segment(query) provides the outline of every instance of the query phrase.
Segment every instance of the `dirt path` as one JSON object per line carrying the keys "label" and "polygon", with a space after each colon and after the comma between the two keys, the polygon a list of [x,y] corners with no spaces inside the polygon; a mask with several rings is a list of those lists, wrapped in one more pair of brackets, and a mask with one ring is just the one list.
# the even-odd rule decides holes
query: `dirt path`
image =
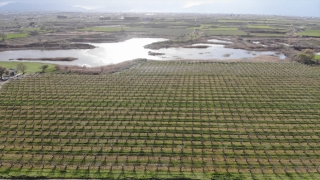
{"label": "dirt path", "polygon": [[22,75],[14,77],[9,78],[7,81],[4,81],[0,80],[0,91],[1,93],[2,86],[5,85],[5,84],[10,82],[14,80],[19,80],[23,78],[25,78],[29,76],[31,76],[31,74],[24,74],[26,75]]}

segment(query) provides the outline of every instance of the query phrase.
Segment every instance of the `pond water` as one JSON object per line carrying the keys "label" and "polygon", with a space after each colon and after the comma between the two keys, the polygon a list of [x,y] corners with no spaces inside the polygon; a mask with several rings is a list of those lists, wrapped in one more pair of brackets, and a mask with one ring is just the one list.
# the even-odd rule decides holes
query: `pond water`
{"label": "pond water", "polygon": [[257,41],[253,41],[254,44],[259,44],[264,47],[269,47],[266,45],[260,43],[262,42]]}
{"label": "pond water", "polygon": [[169,60],[174,59],[172,60],[185,59],[207,60],[212,59],[244,59],[256,57],[262,55],[271,55],[280,57],[282,59],[286,59],[285,55],[281,54],[276,54],[275,52],[269,51],[260,52],[256,51],[250,51],[239,49],[237,49],[225,48],[224,45],[208,44],[194,44],[194,46],[199,46],[203,45],[210,46],[207,48],[175,48],[161,49],[157,51],[153,51],[155,52],[164,53],[166,54],[158,57],[160,57],[164,60]]}
{"label": "pond water", "polygon": [[[274,52],[259,52],[236,49],[225,48],[224,45],[208,44],[194,44],[197,45],[203,45],[210,46],[207,48],[171,48],[156,50],[145,49],[144,46],[155,42],[165,41],[167,39],[157,38],[133,38],[123,42],[113,43],[89,43],[97,47],[96,49],[58,50],[30,50],[8,51],[0,52],[0,61],[8,61],[9,59],[26,58],[37,58],[74,57],[79,59],[77,60],[69,62],[60,61],[56,62],[52,61],[35,61],[38,62],[42,62],[69,65],[89,66],[89,67],[120,63],[124,61],[140,58],[145,58],[155,60],[168,60],[191,59],[203,60],[216,59],[235,59],[250,58],[262,55],[271,55],[278,56],[283,59],[286,57],[282,54],[278,55]],[[148,54],[149,51],[159,53],[164,53],[164,55],[156,56],[152,56]]]}

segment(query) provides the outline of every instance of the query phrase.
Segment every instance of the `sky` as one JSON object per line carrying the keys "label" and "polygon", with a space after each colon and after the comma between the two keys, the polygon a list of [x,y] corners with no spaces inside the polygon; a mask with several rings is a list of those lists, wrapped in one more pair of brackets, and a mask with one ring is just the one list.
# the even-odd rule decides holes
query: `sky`
{"label": "sky", "polygon": [[57,4],[65,6],[81,8],[84,10],[93,11],[98,11],[117,12],[121,11],[132,12],[178,12],[201,13],[223,13],[246,14],[257,14],[280,15],[303,16],[311,16],[320,17],[320,0],[0,0],[0,7],[10,3],[19,2],[29,4],[43,4],[48,3],[53,4]]}

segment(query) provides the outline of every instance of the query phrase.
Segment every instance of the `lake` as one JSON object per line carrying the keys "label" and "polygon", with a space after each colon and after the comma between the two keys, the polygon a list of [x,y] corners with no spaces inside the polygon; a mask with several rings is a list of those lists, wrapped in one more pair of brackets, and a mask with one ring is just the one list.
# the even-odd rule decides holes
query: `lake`
{"label": "lake", "polygon": [[[165,41],[168,39],[156,38],[133,38],[122,42],[112,43],[88,43],[98,47],[94,49],[59,50],[28,50],[8,51],[0,52],[0,61],[8,61],[9,59],[26,58],[37,58],[74,57],[79,59],[77,60],[68,62],[60,61],[56,62],[52,61],[35,61],[38,62],[48,62],[57,64],[86,66],[91,67],[118,63],[129,60],[140,58],[145,58],[153,60],[167,60],[194,59],[198,60],[221,59],[244,59],[256,57],[262,55],[271,55],[278,56],[283,59],[286,57],[282,54],[278,55],[274,52],[269,51],[267,52],[260,52],[237,49],[225,48],[224,45],[212,44],[193,44],[196,45],[206,45],[210,47],[204,49],[196,48],[171,48],[156,50],[145,49],[144,46],[155,42]],[[164,55],[156,56],[152,56],[147,53],[150,51],[160,53],[164,53]],[[221,42],[220,40],[216,40],[207,40],[210,42]]]}

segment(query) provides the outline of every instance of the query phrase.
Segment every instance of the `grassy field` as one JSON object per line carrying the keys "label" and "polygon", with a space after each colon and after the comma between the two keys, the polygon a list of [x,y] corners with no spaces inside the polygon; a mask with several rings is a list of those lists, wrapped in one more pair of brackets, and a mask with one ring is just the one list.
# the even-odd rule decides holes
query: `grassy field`
{"label": "grassy field", "polygon": [[259,25],[249,25],[246,27],[250,28],[257,29],[273,29],[269,26]]}
{"label": "grassy field", "polygon": [[[20,38],[28,36],[28,34],[7,34],[6,39],[11,39]],[[0,42],[2,39],[3,38],[0,38]]]}
{"label": "grassy field", "polygon": [[106,32],[112,32],[121,31],[121,27],[87,27],[89,28],[79,29],[77,30],[84,31],[91,31]]}
{"label": "grassy field", "polygon": [[132,32],[147,32],[153,35],[158,36],[178,36],[182,34],[188,34],[194,31],[194,29],[192,28],[177,29],[169,28],[155,28],[137,27],[127,27],[126,26],[125,31]]}
{"label": "grassy field", "polygon": [[240,23],[238,22],[242,23],[246,23],[250,21],[251,20],[247,20],[243,19],[244,20],[238,19],[240,20],[232,19],[219,19],[218,22],[225,23]]}
{"label": "grassy field", "polygon": [[262,37],[283,37],[287,35],[285,34],[280,34],[266,33],[250,33],[251,36]]}
{"label": "grassy field", "polygon": [[320,121],[319,68],[293,63],[209,63],[175,62],[150,62],[141,63],[121,73],[106,75],[85,75],[45,74],[32,76],[5,84],[0,91],[0,163],[0,178],[24,177],[53,178],[107,178],[111,179],[138,178],[145,178],[236,179],[319,179],[320,149]]}
{"label": "grassy field", "polygon": [[[12,68],[15,69],[17,68],[17,64],[20,63],[22,63],[26,65],[27,66],[26,73],[34,73],[43,71],[39,68],[43,65],[45,65],[44,63],[30,62],[6,62],[0,61],[0,66],[4,67],[8,69]],[[44,72],[51,72],[55,71],[55,65],[51,64],[46,64],[49,66],[47,70]]]}
{"label": "grassy field", "polygon": [[244,31],[240,30],[216,30],[212,29],[214,30],[205,30],[203,31],[209,35],[222,35],[231,36],[235,36],[240,35],[238,36],[245,35],[247,34]]}
{"label": "grassy field", "polygon": [[314,59],[316,60],[320,60],[320,55],[316,55]]}
{"label": "grassy field", "polygon": [[208,30],[217,31],[235,31],[239,29],[235,27],[220,27],[218,28],[211,28]]}
{"label": "grassy field", "polygon": [[320,30],[308,30],[301,32],[297,33],[298,35],[303,36],[313,36],[320,37]]}

